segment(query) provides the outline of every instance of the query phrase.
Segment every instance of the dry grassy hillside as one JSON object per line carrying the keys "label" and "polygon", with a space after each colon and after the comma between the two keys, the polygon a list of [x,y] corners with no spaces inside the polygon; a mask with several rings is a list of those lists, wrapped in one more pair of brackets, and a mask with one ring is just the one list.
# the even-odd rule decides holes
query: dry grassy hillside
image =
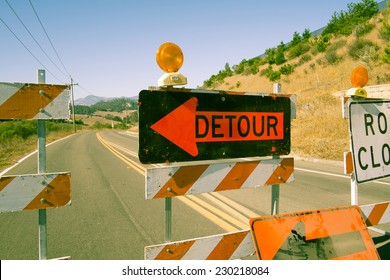
{"label": "dry grassy hillside", "polygon": [[[362,64],[369,72],[369,80],[368,85],[383,84],[390,84],[390,65],[385,63],[381,59],[385,47],[390,47],[389,38],[384,38],[380,33],[384,20],[389,21],[389,8],[370,20],[370,24],[376,25],[374,29],[364,36],[359,36],[359,40],[365,40],[375,43],[380,49],[368,48],[363,50],[357,59],[353,59],[348,52],[358,39],[355,31],[350,37],[341,36],[332,38],[326,52],[321,53],[312,48],[302,64],[302,57],[298,57],[293,60],[288,60],[285,64],[295,64],[295,72],[287,76],[283,75],[277,82],[281,84],[283,93],[297,95],[297,117],[292,124],[292,154],[304,157],[321,158],[336,160],[342,160],[344,151],[349,150],[349,137],[347,121],[342,119],[341,98],[334,93],[351,88],[350,75],[353,69]],[[237,75],[225,78],[223,83],[214,85],[213,89],[258,92],[271,92],[274,84],[266,77],[260,74],[250,75]],[[268,67],[267,64],[260,67],[260,72]],[[279,67],[284,65],[274,66]]]}

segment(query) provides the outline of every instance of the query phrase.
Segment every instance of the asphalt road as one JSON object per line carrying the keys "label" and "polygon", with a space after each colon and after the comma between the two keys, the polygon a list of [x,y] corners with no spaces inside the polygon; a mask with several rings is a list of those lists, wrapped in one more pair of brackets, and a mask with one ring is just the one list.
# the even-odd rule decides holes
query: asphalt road
{"label": "asphalt road", "polygon": [[[47,210],[48,232],[48,259],[69,256],[73,259],[92,260],[105,259],[144,259],[144,246],[165,243],[165,222],[164,199],[145,200],[144,168],[137,159],[138,141],[136,135],[113,131],[104,131],[99,133],[91,132],[77,134],[53,144],[47,148],[47,172],[71,171],[72,177],[72,206]],[[184,197],[173,199],[172,240],[182,240],[249,228],[248,221],[249,217],[271,214],[271,187],[258,188],[198,195],[190,198]],[[280,185],[280,213],[346,205],[350,205],[350,177],[342,174],[344,168],[339,164],[324,162],[312,162],[295,160],[295,183]],[[14,213],[0,213],[0,259],[38,259],[38,211],[25,211]],[[390,200],[390,180],[361,184],[359,191],[359,204],[363,205]],[[6,174],[37,174],[36,155],[32,155]],[[376,232],[371,232],[382,259],[389,259],[390,243],[387,236],[383,237]],[[390,231],[390,225],[378,226],[379,229]]]}

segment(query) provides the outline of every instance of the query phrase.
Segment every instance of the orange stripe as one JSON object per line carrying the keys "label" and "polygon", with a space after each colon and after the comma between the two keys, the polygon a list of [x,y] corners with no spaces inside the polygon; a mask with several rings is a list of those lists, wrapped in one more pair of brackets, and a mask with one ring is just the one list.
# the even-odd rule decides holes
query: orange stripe
{"label": "orange stripe", "polygon": [[231,257],[240,245],[250,231],[246,231],[246,232],[235,233],[233,234],[225,235],[212,251],[207,258],[207,260],[227,260],[231,258]]}
{"label": "orange stripe", "polygon": [[11,181],[16,177],[2,177],[4,178],[0,178],[0,191],[2,191],[7,185],[11,183]]}
{"label": "orange stripe", "polygon": [[349,150],[349,152],[345,152],[344,154],[344,158],[345,174],[351,174],[353,171],[353,167],[352,154]]}
{"label": "orange stripe", "polygon": [[[44,188],[23,210],[28,210],[43,209],[64,206],[69,202],[71,198],[70,183],[70,174],[60,174],[55,177],[51,182],[51,183]],[[41,200],[43,197],[48,203],[42,203]]]}
{"label": "orange stripe", "polygon": [[195,242],[195,240],[191,240],[193,241],[187,241],[182,243],[176,244],[172,244],[164,246],[164,247],[156,257],[155,260],[181,260],[187,252]]}
{"label": "orange stripe", "polygon": [[248,162],[236,163],[235,165],[220,183],[215,190],[216,191],[239,189],[251,174],[258,165],[260,161],[256,161],[254,162]]}
{"label": "orange stripe", "polygon": [[282,184],[286,182],[294,171],[294,159],[292,158],[286,158],[281,161],[280,166],[278,166],[272,174],[264,185],[278,184]]}
{"label": "orange stripe", "polygon": [[[192,186],[196,181],[204,172],[210,165],[201,165],[199,166],[190,166],[180,167],[175,173],[161,189],[153,198],[159,198],[176,196],[180,195],[184,195]],[[167,190],[170,188],[170,191]]]}
{"label": "orange stripe", "polygon": [[[57,85],[33,84],[29,84],[31,85],[26,85],[16,92],[8,99],[4,103],[0,105],[0,118],[7,119],[30,119],[39,113],[40,108],[44,108],[66,89],[67,86]],[[39,93],[40,90],[44,90],[44,94]]]}
{"label": "orange stripe", "polygon": [[376,204],[370,214],[366,221],[367,226],[373,226],[379,224],[380,221],[387,208],[389,205],[389,203],[382,203],[380,204]]}

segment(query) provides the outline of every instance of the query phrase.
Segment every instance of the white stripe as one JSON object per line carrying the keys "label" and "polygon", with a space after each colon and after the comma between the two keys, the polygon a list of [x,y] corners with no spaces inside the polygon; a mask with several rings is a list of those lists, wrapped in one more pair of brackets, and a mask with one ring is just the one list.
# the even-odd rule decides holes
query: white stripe
{"label": "white stripe", "polygon": [[150,169],[146,169],[146,175],[145,180],[146,182],[145,187],[146,199],[150,199],[152,198],[157,194],[161,187],[163,187],[171,178],[176,172],[179,168],[180,167],[167,167],[169,168]]}
{"label": "white stripe", "polygon": [[59,119],[69,119],[70,115],[69,107],[70,95],[70,89],[66,89],[61,93],[54,99],[45,107],[43,112],[38,112],[34,117],[34,119],[48,119],[52,118]]}
{"label": "white stripe", "polygon": [[162,245],[158,245],[156,246],[149,246],[145,247],[145,254],[144,259],[147,260],[155,260],[158,255],[164,248],[164,246]]}
{"label": "white stripe", "polygon": [[293,169],[300,171],[302,171],[312,173],[324,175],[335,177],[345,178],[347,179],[351,179],[351,177],[349,176],[332,173],[319,171],[317,171],[308,169],[300,168],[296,168],[296,167]]}
{"label": "white stripe", "polygon": [[214,190],[221,182],[231,170],[234,167],[235,163],[225,163],[221,164],[211,164],[200,177],[187,192],[186,195],[205,192],[209,192]]}
{"label": "white stripe", "polygon": [[22,211],[49,183],[58,175],[48,174],[46,175],[28,175],[16,176],[0,193],[0,212]]}
{"label": "white stripe", "polygon": [[0,105],[1,105],[11,97],[19,90],[24,86],[24,84],[18,83],[0,83]]}
{"label": "white stripe", "polygon": [[187,253],[183,256],[182,260],[206,260],[207,258],[214,249],[222,239],[222,236],[212,236],[214,237],[201,239],[196,240],[194,244],[190,247]]}
{"label": "white stripe", "polygon": [[[360,208],[362,212],[365,219],[369,219],[368,218],[371,214],[375,206],[383,203],[379,203],[377,204],[372,204],[360,206]],[[390,222],[390,204],[389,204],[384,212],[382,216],[378,222],[378,224],[382,224]],[[390,203],[388,202],[383,202],[386,203]]]}
{"label": "white stripe", "polygon": [[281,160],[277,159],[278,160],[272,160],[260,161],[260,162],[253,171],[244,183],[241,188],[246,188],[264,186],[264,185],[269,178],[274,172],[278,165]]}
{"label": "white stripe", "polygon": [[365,219],[366,220],[367,220],[373,209],[375,205],[376,204],[369,204],[371,205],[366,205],[360,206],[360,208],[362,212]]}
{"label": "white stripe", "polygon": [[386,209],[378,224],[380,224],[389,223],[390,221],[390,204],[389,204]]}

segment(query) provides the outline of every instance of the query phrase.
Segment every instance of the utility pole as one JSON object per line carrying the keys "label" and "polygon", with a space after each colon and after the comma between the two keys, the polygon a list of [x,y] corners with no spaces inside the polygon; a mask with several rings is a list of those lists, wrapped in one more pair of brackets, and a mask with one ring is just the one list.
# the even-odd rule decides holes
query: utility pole
{"label": "utility pole", "polygon": [[71,86],[72,104],[72,111],[73,125],[74,133],[76,133],[75,114],[74,101],[74,96],[73,87],[74,85],[78,85],[78,83],[74,84],[73,81],[72,77],[69,78],[71,78],[71,82],[70,86]]}

